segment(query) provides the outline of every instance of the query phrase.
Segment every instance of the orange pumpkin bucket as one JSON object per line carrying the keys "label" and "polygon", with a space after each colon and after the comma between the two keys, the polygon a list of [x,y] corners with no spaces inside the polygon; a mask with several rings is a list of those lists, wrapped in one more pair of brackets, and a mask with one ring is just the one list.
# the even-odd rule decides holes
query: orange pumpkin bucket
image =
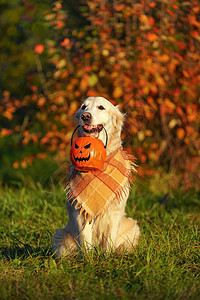
{"label": "orange pumpkin bucket", "polygon": [[74,131],[72,135],[71,142],[70,158],[75,169],[82,171],[88,171],[93,170],[100,169],[103,167],[106,157],[106,150],[108,137],[105,128],[104,129],[106,133],[106,142],[105,146],[104,144],[100,139],[91,137],[81,137],[77,138],[73,143],[73,137],[75,132],[80,126],[79,124]]}

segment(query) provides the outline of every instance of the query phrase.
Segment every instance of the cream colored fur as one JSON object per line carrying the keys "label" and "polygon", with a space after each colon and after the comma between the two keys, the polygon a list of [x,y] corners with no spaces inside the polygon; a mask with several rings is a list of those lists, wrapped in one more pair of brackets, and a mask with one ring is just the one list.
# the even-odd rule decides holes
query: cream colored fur
{"label": "cream colored fur", "polygon": [[[53,250],[57,256],[66,255],[83,248],[87,251],[91,249],[95,246],[101,246],[104,251],[119,250],[126,250],[130,251],[133,247],[137,245],[139,239],[140,231],[136,221],[130,218],[125,218],[125,209],[127,200],[129,193],[128,189],[124,192],[123,199],[120,203],[113,201],[106,212],[101,216],[98,217],[90,223],[84,219],[75,208],[75,202],[72,206],[67,200],[67,209],[69,217],[67,225],[62,229],[57,229],[53,237]],[[107,131],[108,135],[107,155],[111,154],[114,151],[121,146],[121,133],[124,117],[117,107],[111,104],[109,101],[102,97],[88,97],[83,103],[81,107],[75,114],[78,124],[83,125],[83,121],[81,117],[83,113],[87,112],[91,114],[91,125],[95,125],[102,124]],[[100,138],[105,144],[105,134],[104,130],[90,134],[83,131],[81,126],[79,132],[79,136],[84,136],[88,135]]]}

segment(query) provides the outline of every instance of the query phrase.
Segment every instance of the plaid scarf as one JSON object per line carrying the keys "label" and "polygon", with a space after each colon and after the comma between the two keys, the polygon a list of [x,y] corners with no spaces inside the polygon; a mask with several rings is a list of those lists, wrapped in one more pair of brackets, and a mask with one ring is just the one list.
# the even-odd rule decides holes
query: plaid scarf
{"label": "plaid scarf", "polygon": [[67,184],[66,188],[68,191],[68,201],[72,200],[71,201],[72,205],[76,201],[75,209],[80,209],[80,213],[84,214],[85,218],[89,220],[89,222],[96,218],[100,215],[107,209],[109,205],[113,200],[117,200],[119,202],[123,199],[123,195],[130,189],[130,183],[132,183],[132,171],[136,171],[134,167],[134,157],[128,155],[121,146],[120,148],[110,155],[107,158],[102,169],[93,171],[86,172],[82,172],[74,169],[70,177],[69,183]]}

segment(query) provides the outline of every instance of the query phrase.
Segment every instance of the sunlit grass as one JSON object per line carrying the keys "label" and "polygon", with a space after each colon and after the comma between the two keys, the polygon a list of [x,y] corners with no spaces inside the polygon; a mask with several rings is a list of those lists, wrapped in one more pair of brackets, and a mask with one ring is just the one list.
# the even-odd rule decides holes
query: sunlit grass
{"label": "sunlit grass", "polygon": [[76,255],[56,261],[51,251],[51,239],[55,229],[63,227],[67,221],[67,214],[65,208],[65,194],[62,186],[53,186],[45,191],[39,184],[32,188],[23,187],[18,189],[5,188],[1,190],[0,203],[0,299],[105,299],[197,299],[200,294],[200,242],[199,237],[200,203],[199,195],[196,191],[185,193],[180,191],[171,192],[168,201],[165,205],[159,206],[163,196],[162,191],[152,192],[152,186],[147,185],[143,181],[139,181],[135,186],[130,196],[127,207],[128,216],[136,218],[139,222],[141,230],[141,239],[138,247],[130,253],[115,253],[105,254],[98,248],[81,257]]}

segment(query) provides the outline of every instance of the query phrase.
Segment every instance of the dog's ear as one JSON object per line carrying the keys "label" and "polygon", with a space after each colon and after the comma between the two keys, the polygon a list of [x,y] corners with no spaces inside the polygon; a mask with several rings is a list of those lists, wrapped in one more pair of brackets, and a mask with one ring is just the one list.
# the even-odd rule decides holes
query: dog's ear
{"label": "dog's ear", "polygon": [[74,115],[74,119],[78,122],[79,121],[80,111],[80,107],[75,113]]}
{"label": "dog's ear", "polygon": [[79,100],[81,101],[81,105],[77,111],[75,113],[73,117],[75,120],[75,121],[79,122],[79,118],[82,111],[81,107],[84,101],[82,100],[84,99]]}
{"label": "dog's ear", "polygon": [[115,106],[114,109],[112,117],[112,122],[115,128],[119,128],[121,130],[123,124],[124,118],[124,114],[121,113],[118,106]]}

